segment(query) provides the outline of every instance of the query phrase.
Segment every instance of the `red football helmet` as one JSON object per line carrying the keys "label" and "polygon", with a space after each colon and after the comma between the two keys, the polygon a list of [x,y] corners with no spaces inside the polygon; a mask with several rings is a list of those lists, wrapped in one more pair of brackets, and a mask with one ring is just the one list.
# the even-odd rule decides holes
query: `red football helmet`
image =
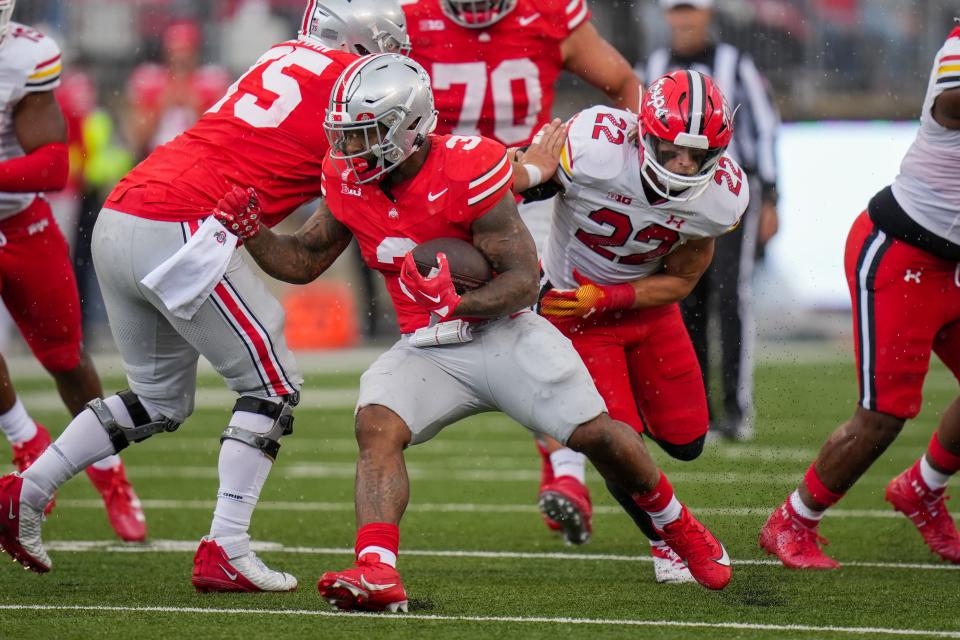
{"label": "red football helmet", "polygon": [[[643,177],[654,191],[668,200],[684,202],[697,197],[706,189],[716,170],[719,159],[731,141],[733,130],[733,117],[723,95],[710,77],[693,70],[680,70],[668,73],[655,80],[644,93],[639,113],[641,170]],[[663,148],[664,142],[690,149],[693,155],[700,163],[697,173],[691,176],[683,175],[667,170],[664,166],[671,152]]]}

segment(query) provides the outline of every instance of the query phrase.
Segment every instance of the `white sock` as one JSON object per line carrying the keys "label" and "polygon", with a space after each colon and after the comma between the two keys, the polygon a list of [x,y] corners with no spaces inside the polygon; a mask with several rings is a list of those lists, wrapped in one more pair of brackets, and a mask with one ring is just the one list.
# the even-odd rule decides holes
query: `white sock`
{"label": "white sock", "polygon": [[932,468],[927,459],[926,454],[920,458],[920,470],[922,478],[924,482],[930,490],[935,491],[939,490],[945,487],[952,475],[942,473]]}
{"label": "white sock", "polygon": [[[59,487],[69,479],[95,462],[115,453],[114,447],[99,420],[90,408],[86,408],[75,417],[56,441],[22,474],[25,480],[22,492],[22,500],[36,509],[43,509]],[[122,400],[115,394],[103,400],[121,426],[132,428],[134,424]]]}
{"label": "white sock", "polygon": [[795,490],[789,497],[790,504],[795,513],[801,517],[810,520],[818,521],[822,519],[826,511],[820,511],[812,509],[803,503],[798,490]]}
{"label": "white sock", "polygon": [[653,512],[647,512],[650,516],[656,528],[662,531],[666,526],[679,518],[682,510],[682,505],[674,495],[664,510]]}
{"label": "white sock", "polygon": [[120,466],[121,462],[119,455],[113,454],[102,459],[89,466],[101,471],[110,470],[114,469]]}
{"label": "white sock", "polygon": [[397,563],[397,555],[393,552],[385,548],[377,546],[369,546],[362,549],[358,555],[358,559],[369,553],[374,553],[379,555],[381,562],[395,568]]}
{"label": "white sock", "polygon": [[586,456],[569,448],[564,447],[553,452],[549,455],[555,478],[565,475],[575,477],[581,484],[585,484],[585,468]]}
{"label": "white sock", "polygon": [[11,444],[19,444],[30,440],[37,434],[37,427],[34,421],[30,417],[18,396],[14,405],[9,411],[0,415],[0,428],[3,432]]}
{"label": "white sock", "polygon": [[[210,536],[222,544],[221,538],[245,537],[249,543],[247,533],[255,506],[273,463],[271,459],[261,451],[235,440],[227,439],[222,442],[219,458],[219,469],[220,485],[217,495],[217,501],[210,532]],[[268,432],[274,423],[272,418],[257,413],[237,411],[231,416],[230,425],[260,434]],[[244,553],[242,546],[238,544],[233,549],[233,554],[228,550],[228,557],[235,557]]]}

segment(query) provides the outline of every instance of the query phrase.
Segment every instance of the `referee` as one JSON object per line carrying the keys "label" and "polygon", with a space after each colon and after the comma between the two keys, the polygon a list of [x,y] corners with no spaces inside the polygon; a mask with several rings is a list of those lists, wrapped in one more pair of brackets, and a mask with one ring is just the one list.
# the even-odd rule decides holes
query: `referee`
{"label": "referee", "polygon": [[671,31],[671,47],[653,50],[645,65],[639,64],[635,70],[645,84],[671,70],[693,69],[711,76],[736,111],[734,136],[727,152],[743,167],[750,181],[751,201],[738,229],[717,239],[713,261],[690,296],[680,305],[699,360],[710,398],[708,325],[711,314],[718,314],[719,326],[723,399],[723,418],[718,420],[715,402],[711,402],[711,429],[730,439],[747,440],[753,435],[753,358],[755,331],[751,295],[751,279],[758,246],[762,246],[777,232],[777,206],[775,142],[780,117],[769,94],[767,85],[750,56],[730,44],[714,41],[711,36],[713,0],[658,0]]}

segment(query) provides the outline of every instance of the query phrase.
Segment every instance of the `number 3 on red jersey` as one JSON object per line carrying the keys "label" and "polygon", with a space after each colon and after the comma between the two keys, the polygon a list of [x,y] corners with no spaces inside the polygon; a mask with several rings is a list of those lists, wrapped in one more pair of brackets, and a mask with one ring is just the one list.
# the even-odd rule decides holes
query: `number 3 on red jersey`
{"label": "number 3 on red jersey", "polygon": [[300,82],[312,76],[319,76],[332,61],[321,53],[302,47],[284,46],[271,49],[228,89],[225,95],[206,112],[215,114],[225,107],[232,110],[233,116],[256,128],[274,128],[279,126],[302,101]]}
{"label": "number 3 on red jersey", "polygon": [[[532,127],[536,124],[541,107],[543,91],[538,66],[528,58],[502,60],[488,75],[486,62],[450,63],[433,63],[431,76],[434,89],[438,91],[448,90],[457,85],[464,85],[464,96],[458,120],[452,130],[453,133],[465,135],[480,135],[479,123],[484,116],[483,109],[489,92],[493,108],[493,137],[502,143],[507,144],[528,138]],[[520,122],[515,122],[515,106],[523,106],[526,102],[526,112]]]}

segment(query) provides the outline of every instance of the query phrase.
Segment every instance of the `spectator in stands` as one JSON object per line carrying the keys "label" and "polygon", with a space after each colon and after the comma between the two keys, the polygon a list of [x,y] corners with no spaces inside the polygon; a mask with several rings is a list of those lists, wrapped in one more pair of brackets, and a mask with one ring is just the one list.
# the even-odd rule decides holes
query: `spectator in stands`
{"label": "spectator in stands", "polygon": [[213,65],[200,66],[201,29],[196,23],[189,21],[177,21],[170,24],[163,33],[163,64],[145,63],[136,68],[131,75],[128,87],[129,110],[126,131],[131,148],[138,161],[158,146],[172,139],[193,124],[203,112],[224,94],[230,82],[229,74],[221,67]]}

